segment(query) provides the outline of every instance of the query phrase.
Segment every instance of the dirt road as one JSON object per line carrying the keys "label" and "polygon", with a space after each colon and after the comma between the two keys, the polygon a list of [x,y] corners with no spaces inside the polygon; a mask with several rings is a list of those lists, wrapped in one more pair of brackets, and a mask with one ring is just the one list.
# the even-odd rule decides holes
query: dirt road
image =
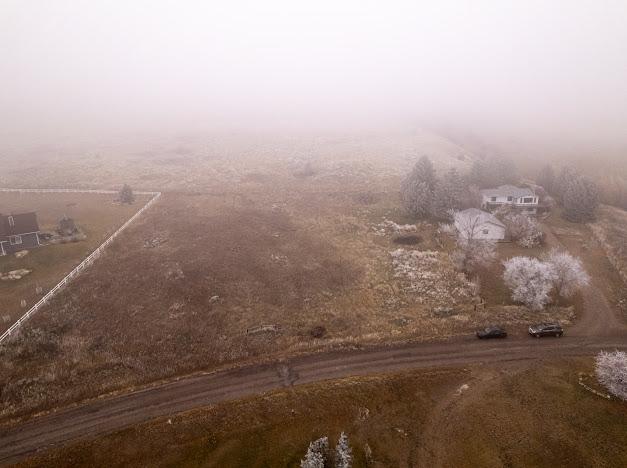
{"label": "dirt road", "polygon": [[595,338],[575,336],[561,338],[525,339],[486,342],[470,337],[437,343],[411,344],[309,355],[270,364],[249,366],[236,369],[193,376],[126,394],[99,399],[33,419],[17,426],[3,429],[0,433],[0,464],[12,463],[34,452],[81,438],[103,434],[158,417],[164,417],[195,408],[244,397],[256,395],[283,387],[345,377],[427,367],[439,367],[570,356],[591,355],[600,349],[627,349],[627,335],[619,334],[612,337]]}

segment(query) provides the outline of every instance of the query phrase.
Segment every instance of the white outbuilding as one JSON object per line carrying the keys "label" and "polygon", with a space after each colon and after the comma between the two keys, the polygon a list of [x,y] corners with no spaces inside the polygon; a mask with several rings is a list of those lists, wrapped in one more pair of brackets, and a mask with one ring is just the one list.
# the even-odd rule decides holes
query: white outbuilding
{"label": "white outbuilding", "polygon": [[500,220],[490,213],[476,208],[471,208],[454,213],[454,225],[458,232],[466,239],[477,239],[498,241],[505,239],[506,227]]}

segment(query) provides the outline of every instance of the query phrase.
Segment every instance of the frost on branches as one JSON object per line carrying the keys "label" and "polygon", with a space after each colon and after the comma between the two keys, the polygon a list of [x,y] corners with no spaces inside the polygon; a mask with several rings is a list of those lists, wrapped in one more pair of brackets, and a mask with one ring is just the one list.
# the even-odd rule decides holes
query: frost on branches
{"label": "frost on branches", "polygon": [[545,258],[545,262],[551,265],[556,277],[554,285],[558,293],[561,297],[568,298],[572,297],[577,291],[589,284],[590,278],[584,269],[581,261],[568,253],[557,249],[552,249]]}
{"label": "frost on branches", "polygon": [[520,245],[527,248],[539,245],[543,238],[543,233],[540,228],[538,222],[534,219],[524,214],[516,213],[511,213],[504,218],[505,224],[509,233],[510,237]]}
{"label": "frost on branches", "polygon": [[439,252],[398,249],[390,253],[393,262],[394,276],[400,282],[404,292],[417,295],[420,302],[445,303],[449,304],[465,300],[472,296],[471,286],[463,274],[457,273],[453,268],[445,254]]}
{"label": "frost on branches", "polygon": [[310,443],[305,457],[300,464],[301,468],[324,468],[326,458],[329,448],[328,438],[325,436]]}
{"label": "frost on branches", "polygon": [[505,271],[503,277],[506,284],[511,290],[513,300],[524,304],[533,310],[542,310],[546,304],[550,302],[550,293],[553,287],[553,284],[557,277],[551,265],[540,261],[534,258],[524,257],[515,257],[505,262],[504,261]]}
{"label": "frost on branches", "polygon": [[601,351],[596,358],[596,373],[598,381],[613,395],[623,400],[627,401],[627,353],[620,351],[609,352]]}
{"label": "frost on branches", "polygon": [[352,451],[349,445],[348,438],[346,434],[342,432],[340,437],[336,446],[335,459],[335,464],[336,468],[350,468],[352,465]]}

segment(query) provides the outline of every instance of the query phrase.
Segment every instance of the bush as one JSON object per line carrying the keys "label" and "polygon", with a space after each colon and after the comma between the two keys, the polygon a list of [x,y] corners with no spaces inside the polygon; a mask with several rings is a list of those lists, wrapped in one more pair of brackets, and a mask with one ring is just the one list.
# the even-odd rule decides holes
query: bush
{"label": "bush", "polygon": [[598,381],[613,395],[623,400],[627,401],[627,353],[620,351],[609,352],[601,351],[596,358],[596,373]]}

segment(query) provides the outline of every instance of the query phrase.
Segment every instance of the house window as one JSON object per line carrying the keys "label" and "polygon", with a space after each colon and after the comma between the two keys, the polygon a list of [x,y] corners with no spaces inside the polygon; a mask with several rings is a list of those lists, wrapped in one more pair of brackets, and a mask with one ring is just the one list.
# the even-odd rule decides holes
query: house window
{"label": "house window", "polygon": [[10,236],[9,238],[11,246],[12,245],[17,245],[22,244],[22,237],[19,235],[15,235],[17,236]]}
{"label": "house window", "polygon": [[497,197],[491,197],[491,201],[494,202],[498,201],[497,200]]}
{"label": "house window", "polygon": [[513,201],[513,197],[512,196],[508,196],[507,199],[508,203],[509,202]]}
{"label": "house window", "polygon": [[484,229],[483,228],[482,233],[487,235],[489,232],[489,230],[488,229]]}
{"label": "house window", "polygon": [[534,199],[533,197],[527,197],[523,198],[523,203],[533,203]]}
{"label": "house window", "polygon": [[14,227],[15,225],[13,216],[8,216],[8,220],[9,226]]}

